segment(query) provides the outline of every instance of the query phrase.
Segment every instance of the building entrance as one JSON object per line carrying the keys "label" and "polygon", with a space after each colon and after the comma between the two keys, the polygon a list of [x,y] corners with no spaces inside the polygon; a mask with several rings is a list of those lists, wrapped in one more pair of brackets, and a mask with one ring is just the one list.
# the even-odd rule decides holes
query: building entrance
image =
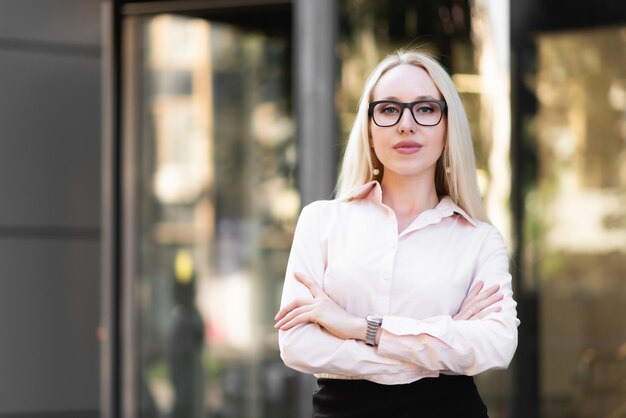
{"label": "building entrance", "polygon": [[130,415],[137,417],[294,417],[296,373],[285,367],[279,357],[273,319],[280,295],[289,248],[300,205],[300,196],[293,179],[297,153],[291,95],[291,11],[289,4],[259,8],[212,9],[170,13],[132,13],[122,21],[122,134],[125,187],[124,202],[124,244],[127,256],[124,265],[124,311],[126,331],[123,368],[132,386],[123,388],[123,402]]}

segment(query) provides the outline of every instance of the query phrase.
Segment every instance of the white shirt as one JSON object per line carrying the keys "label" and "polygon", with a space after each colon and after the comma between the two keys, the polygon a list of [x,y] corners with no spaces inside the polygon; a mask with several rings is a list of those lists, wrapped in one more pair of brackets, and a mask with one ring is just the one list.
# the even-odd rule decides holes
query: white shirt
{"label": "white shirt", "polygon": [[[473,375],[492,368],[507,368],[517,347],[517,328],[516,303],[512,297],[507,248],[499,232],[490,224],[473,220],[448,197],[444,197],[435,208],[423,212],[405,229],[398,234],[396,217],[392,209],[382,203],[382,191],[378,182],[374,181],[355,189],[349,199],[312,202],[302,210],[296,229],[287,268],[281,307],[298,298],[311,298],[310,291],[293,277],[298,272],[316,281],[332,299],[349,313],[364,318],[371,313],[383,314],[382,332],[378,347],[367,346],[362,340],[341,340],[314,323],[301,324],[287,331],[279,331],[280,356],[288,367],[321,377],[345,379],[365,379],[384,384],[402,384],[441,374]],[[453,320],[469,290],[480,280],[484,281],[484,290],[497,283],[504,298],[498,304],[502,309],[479,320]]]}

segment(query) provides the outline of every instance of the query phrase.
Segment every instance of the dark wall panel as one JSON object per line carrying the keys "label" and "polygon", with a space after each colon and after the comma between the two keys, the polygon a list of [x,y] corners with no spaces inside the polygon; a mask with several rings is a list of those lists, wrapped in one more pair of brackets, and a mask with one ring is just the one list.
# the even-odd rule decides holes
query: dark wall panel
{"label": "dark wall panel", "polygon": [[0,328],[3,342],[0,346],[0,413],[66,410],[81,410],[98,409],[98,344],[96,333],[99,321],[98,297],[99,281],[99,243],[94,243],[48,240],[13,240],[0,239],[0,264],[3,270],[2,289],[0,293]]}
{"label": "dark wall panel", "polygon": [[66,43],[86,45],[100,45],[100,29],[99,25],[100,11],[99,0],[0,0],[0,39],[14,39],[22,41],[41,41],[51,43]]}
{"label": "dark wall panel", "polygon": [[0,184],[0,265],[3,269],[0,286],[0,418],[97,417],[100,404],[99,344],[95,334],[100,322],[100,245],[101,113],[100,0],[0,0]]}
{"label": "dark wall panel", "polygon": [[0,226],[16,226],[95,227],[99,225],[100,189],[100,60],[96,57],[71,56],[15,51],[0,50],[0,79],[3,87],[0,96],[0,162],[4,175],[0,176],[0,191],[3,203],[0,207]]}

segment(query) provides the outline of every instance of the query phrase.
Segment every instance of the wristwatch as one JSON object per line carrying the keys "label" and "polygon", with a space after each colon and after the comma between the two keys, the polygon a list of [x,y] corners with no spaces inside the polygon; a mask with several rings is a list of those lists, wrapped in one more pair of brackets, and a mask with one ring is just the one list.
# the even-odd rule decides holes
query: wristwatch
{"label": "wristwatch", "polygon": [[378,331],[382,324],[383,320],[382,315],[378,314],[371,314],[366,316],[367,326],[367,330],[365,340],[366,344],[372,346],[376,345],[375,339]]}

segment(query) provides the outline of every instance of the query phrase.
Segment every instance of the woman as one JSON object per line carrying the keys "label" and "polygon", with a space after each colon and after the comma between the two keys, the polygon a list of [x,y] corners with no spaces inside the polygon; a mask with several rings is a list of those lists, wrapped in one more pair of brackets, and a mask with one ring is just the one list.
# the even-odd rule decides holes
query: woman
{"label": "woman", "polygon": [[300,215],[287,268],[281,308],[276,316],[282,360],[293,369],[317,375],[319,390],[313,395],[314,417],[487,417],[487,412],[470,376],[492,368],[507,368],[517,346],[516,304],[512,297],[507,250],[499,232],[489,224],[478,192],[470,131],[461,100],[448,74],[437,62],[422,52],[400,51],[379,62],[366,83],[344,157],[335,200],[315,202],[305,207]]}

